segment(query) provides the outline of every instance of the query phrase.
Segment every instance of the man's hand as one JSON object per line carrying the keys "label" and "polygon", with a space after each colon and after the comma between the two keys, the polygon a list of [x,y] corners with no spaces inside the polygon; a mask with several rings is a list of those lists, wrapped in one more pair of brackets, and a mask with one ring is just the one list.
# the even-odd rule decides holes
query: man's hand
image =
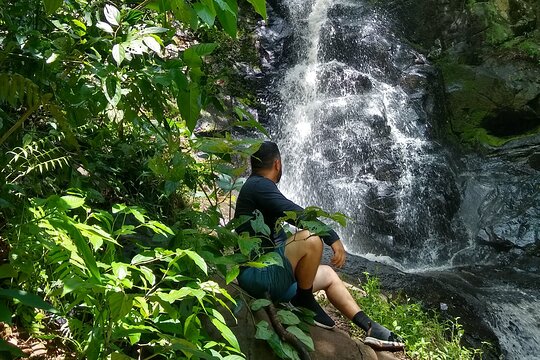
{"label": "man's hand", "polygon": [[344,264],[346,260],[346,253],[343,245],[341,241],[337,239],[331,246],[332,249],[334,253],[334,255],[331,260],[331,264],[339,268],[341,268]]}

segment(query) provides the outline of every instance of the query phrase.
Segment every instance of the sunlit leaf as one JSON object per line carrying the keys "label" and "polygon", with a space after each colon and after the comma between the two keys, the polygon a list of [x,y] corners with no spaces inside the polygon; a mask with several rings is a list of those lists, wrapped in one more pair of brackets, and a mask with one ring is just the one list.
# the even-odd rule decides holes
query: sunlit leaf
{"label": "sunlit leaf", "polygon": [[150,262],[155,259],[155,257],[153,253],[148,252],[148,254],[142,253],[144,254],[138,254],[133,257],[131,261],[132,266],[133,265],[137,265],[142,263],[146,263]]}
{"label": "sunlit leaf", "polygon": [[154,285],[156,281],[156,278],[153,272],[150,268],[143,266],[142,265],[139,269],[139,270],[143,275],[150,285]]}
{"label": "sunlit leaf", "polygon": [[107,23],[100,21],[96,23],[96,26],[102,30],[108,33],[113,34],[114,32],[113,28]]}
{"label": "sunlit leaf", "polygon": [[237,350],[240,351],[240,347],[238,341],[236,337],[228,326],[224,323],[213,317],[212,322],[220,332],[227,342]]}
{"label": "sunlit leaf", "polygon": [[177,253],[182,254],[180,253],[186,254],[189,258],[193,260],[198,267],[206,274],[208,273],[207,265],[205,261],[200,255],[193,251],[189,250],[179,250],[181,249],[177,250]]}
{"label": "sunlit leaf", "polygon": [[120,65],[123,60],[124,60],[126,55],[124,47],[120,44],[115,44],[112,49],[112,54],[113,58],[117,64],[118,65]]}
{"label": "sunlit leaf", "polygon": [[133,303],[133,296],[126,294],[122,292],[115,292],[110,295],[108,299],[109,306],[110,310],[110,315],[112,320],[117,320],[121,319],[125,316],[131,311]]}
{"label": "sunlit leaf", "polygon": [[234,266],[227,272],[226,277],[226,284],[232,283],[231,282],[235,279],[236,279],[239,274],[240,271],[238,266]]}
{"label": "sunlit leaf", "polygon": [[82,22],[76,19],[72,19],[73,24],[75,25],[85,32],[86,32],[87,29],[86,25]]}
{"label": "sunlit leaf", "polygon": [[121,280],[125,278],[129,273],[127,264],[114,262],[111,265],[113,272],[113,273],[117,279]]}
{"label": "sunlit leaf", "polygon": [[162,33],[167,32],[169,29],[161,27],[147,27],[143,29],[140,32],[141,35],[151,34]]}
{"label": "sunlit leaf", "polygon": [[266,4],[266,0],[248,0],[248,2],[252,4],[256,12],[262,16],[265,21],[267,18]]}
{"label": "sunlit leaf", "polygon": [[200,289],[195,289],[187,287],[184,287],[178,290],[172,290],[168,293],[162,292],[157,292],[156,295],[161,299],[171,304],[178,300],[180,300],[188,296],[195,297],[201,300],[205,296],[205,292]]}
{"label": "sunlit leaf", "polygon": [[107,4],[104,9],[104,13],[105,17],[109,24],[115,25],[118,26],[119,24],[120,19],[121,15],[119,10],[115,7],[113,5]]}
{"label": "sunlit leaf", "polygon": [[122,90],[120,81],[114,76],[109,76],[103,84],[104,89],[104,94],[110,104],[115,107],[120,102],[122,94]]}
{"label": "sunlit leaf", "polygon": [[146,46],[155,52],[159,54],[161,50],[161,47],[157,40],[152,36],[147,36],[143,38],[143,41]]}
{"label": "sunlit leaf", "polygon": [[85,204],[85,199],[83,198],[71,195],[65,195],[67,196],[63,196],[60,198],[63,205],[68,209],[75,209],[80,207]]}

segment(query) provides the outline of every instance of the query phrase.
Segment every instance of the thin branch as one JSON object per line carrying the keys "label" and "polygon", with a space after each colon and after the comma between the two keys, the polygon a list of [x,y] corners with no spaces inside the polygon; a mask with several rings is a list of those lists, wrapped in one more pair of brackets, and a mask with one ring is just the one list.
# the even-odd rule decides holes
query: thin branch
{"label": "thin branch", "polygon": [[298,352],[301,360],[311,360],[309,353],[304,344],[295,336],[291,333],[285,329],[279,320],[275,307],[267,291],[264,296],[271,302],[265,308],[273,327],[282,340],[287,342],[293,346]]}
{"label": "thin branch", "polygon": [[0,146],[6,141],[8,137],[24,123],[27,119],[39,106],[39,104],[37,104],[32,107],[29,108],[23,115],[0,139]]}

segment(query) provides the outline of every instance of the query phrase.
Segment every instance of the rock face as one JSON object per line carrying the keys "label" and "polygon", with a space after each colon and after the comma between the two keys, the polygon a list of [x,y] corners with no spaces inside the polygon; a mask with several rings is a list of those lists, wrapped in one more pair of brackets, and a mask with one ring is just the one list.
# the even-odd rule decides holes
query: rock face
{"label": "rock face", "polygon": [[380,2],[405,36],[439,65],[444,75],[449,108],[451,112],[451,130],[467,143],[476,144],[499,145],[513,138],[537,132],[540,128],[540,3],[535,0],[504,0],[474,1],[421,0],[413,2],[401,1]]}

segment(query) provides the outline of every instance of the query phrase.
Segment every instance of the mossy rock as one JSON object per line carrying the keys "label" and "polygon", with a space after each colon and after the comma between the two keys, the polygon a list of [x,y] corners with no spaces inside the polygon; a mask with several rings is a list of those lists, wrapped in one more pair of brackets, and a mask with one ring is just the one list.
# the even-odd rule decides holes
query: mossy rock
{"label": "mossy rock", "polygon": [[[538,133],[540,129],[540,118],[536,103],[539,99],[540,87],[533,86],[525,87],[518,82],[513,83],[508,79],[503,78],[489,68],[451,63],[444,63],[440,65],[445,81],[448,103],[451,114],[450,124],[452,132],[459,136],[461,141],[473,145],[482,144],[490,146],[499,146],[513,139]],[[519,81],[519,72],[514,75]]]}

